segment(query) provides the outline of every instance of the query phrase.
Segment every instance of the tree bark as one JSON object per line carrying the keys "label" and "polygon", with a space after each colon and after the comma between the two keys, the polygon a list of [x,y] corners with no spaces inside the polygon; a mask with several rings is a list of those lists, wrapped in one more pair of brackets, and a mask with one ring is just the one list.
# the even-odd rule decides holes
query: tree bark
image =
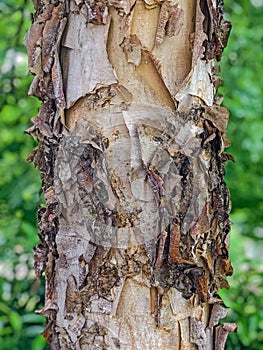
{"label": "tree bark", "polygon": [[37,311],[48,318],[44,334],[52,349],[223,349],[228,332],[236,329],[234,324],[217,324],[228,313],[217,293],[220,288],[227,287],[226,276],[231,275],[232,269],[228,257],[230,224],[229,219],[229,194],[224,181],[224,162],[231,157],[223,151],[228,142],[225,133],[229,114],[215,94],[220,83],[217,64],[228,39],[230,25],[223,17],[223,6],[221,0],[121,0],[78,0],[54,1],[36,1],[34,20],[25,40],[29,57],[29,71],[35,76],[29,92],[43,101],[37,117],[33,118],[34,125],[26,131],[39,140],[39,147],[28,156],[40,171],[46,206],[39,209],[40,242],[35,248],[35,269],[38,277],[45,273],[46,283],[46,297],[44,309]]}

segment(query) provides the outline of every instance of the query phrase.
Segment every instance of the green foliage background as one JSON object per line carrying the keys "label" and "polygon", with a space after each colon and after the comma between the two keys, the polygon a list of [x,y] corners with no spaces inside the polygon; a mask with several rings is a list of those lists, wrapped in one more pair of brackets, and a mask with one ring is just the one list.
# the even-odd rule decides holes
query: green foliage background
{"label": "green foliage background", "polygon": [[[38,174],[32,165],[25,163],[26,156],[36,145],[31,138],[23,134],[24,130],[30,126],[30,117],[36,116],[39,103],[34,97],[28,97],[27,93],[31,78],[27,76],[27,66],[26,51],[22,43],[24,35],[30,24],[30,14],[33,10],[30,0],[2,0],[0,4],[0,133],[0,318],[0,349],[5,350],[23,350],[26,346],[28,350],[42,350],[47,348],[43,339],[39,334],[43,329],[43,318],[35,314],[34,310],[42,306],[44,292],[43,281],[36,281],[33,272],[33,255],[32,248],[38,240],[36,225],[36,210],[39,199],[40,180]],[[225,0],[226,15],[234,24],[228,46],[224,53],[221,67],[224,83],[219,92],[225,96],[224,105],[228,107],[231,114],[228,133],[233,145],[228,150],[236,158],[236,164],[228,163],[226,169],[226,179],[231,191],[233,206],[232,216],[233,226],[231,242],[231,256],[234,267],[234,275],[229,281],[231,286],[228,291],[222,290],[220,294],[230,308],[228,321],[238,323],[238,332],[230,335],[227,345],[227,350],[242,349],[257,350],[263,348],[263,218],[263,181],[262,170],[263,160],[262,103],[263,81],[261,75],[263,64],[262,40],[263,36],[263,0]]]}
{"label": "green foliage background", "polygon": [[261,77],[261,71],[263,67],[263,0],[244,0],[237,1],[225,0],[226,16],[231,20],[233,27],[228,45],[224,53],[221,66],[223,83],[220,93],[225,95],[224,104],[230,111],[230,120],[228,130],[228,135],[233,145],[227,150],[236,158],[236,163],[227,162],[226,171],[226,180],[231,192],[231,199],[233,208],[231,218],[233,223],[230,254],[235,274],[229,279],[230,287],[229,291],[223,290],[220,294],[230,309],[227,321],[237,322],[238,326],[238,333],[230,334],[227,345],[227,350],[242,349],[256,350],[263,349],[263,190],[263,130],[262,126],[263,118],[263,81]]}
{"label": "green foliage background", "polygon": [[31,138],[26,136],[23,132],[30,124],[30,117],[36,115],[39,103],[35,98],[27,96],[28,87],[32,78],[27,76],[27,60],[26,51],[23,45],[23,37],[30,24],[30,14],[33,10],[28,0],[1,0],[0,5],[0,128],[0,242],[0,350],[13,350],[28,349],[41,350],[45,348],[45,343],[40,333],[43,329],[43,318],[35,314],[34,310],[40,307],[43,296],[43,287],[40,282],[35,279],[33,271],[33,256],[32,247],[38,241],[36,226],[36,210],[39,198],[40,181],[37,171],[29,164],[25,162],[26,155],[36,146]]}

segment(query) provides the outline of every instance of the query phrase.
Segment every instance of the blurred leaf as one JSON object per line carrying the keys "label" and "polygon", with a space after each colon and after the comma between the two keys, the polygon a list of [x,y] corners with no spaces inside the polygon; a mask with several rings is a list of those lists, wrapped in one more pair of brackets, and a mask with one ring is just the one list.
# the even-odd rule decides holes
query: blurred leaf
{"label": "blurred leaf", "polygon": [[23,326],[22,320],[20,315],[16,312],[15,311],[11,311],[9,315],[9,320],[12,327],[15,332],[17,332],[21,331],[21,330]]}
{"label": "blurred leaf", "polygon": [[11,310],[8,305],[4,304],[5,303],[0,302],[0,312],[1,312],[7,315],[11,312]]}
{"label": "blurred leaf", "polygon": [[22,315],[23,324],[24,323],[29,323],[36,324],[43,323],[44,317],[40,315],[38,315],[34,313],[28,313],[24,315]]}
{"label": "blurred leaf", "polygon": [[41,336],[39,336],[35,338],[32,344],[32,349],[37,350],[44,350],[46,347],[46,343],[45,339]]}

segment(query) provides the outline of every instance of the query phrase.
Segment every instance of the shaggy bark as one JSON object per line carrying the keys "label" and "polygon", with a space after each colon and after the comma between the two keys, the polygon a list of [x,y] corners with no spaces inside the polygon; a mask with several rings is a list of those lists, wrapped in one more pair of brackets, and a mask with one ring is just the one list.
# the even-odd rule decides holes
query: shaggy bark
{"label": "shaggy bark", "polygon": [[38,312],[48,318],[44,334],[52,349],[223,349],[228,332],[236,329],[234,324],[217,324],[228,312],[217,294],[220,288],[228,286],[225,277],[233,273],[228,257],[230,223],[229,218],[229,194],[224,181],[224,162],[232,157],[223,151],[228,142],[225,133],[229,114],[215,95],[220,81],[217,64],[227,41],[230,25],[223,17],[222,1],[208,0],[121,0],[76,0],[54,1],[36,1],[34,19],[25,41],[29,57],[29,71],[35,76],[29,92],[43,101],[37,117],[33,118],[34,125],[26,131],[39,140],[39,147],[28,156],[40,171],[47,206],[39,209],[40,242],[35,248],[35,270],[39,277],[44,271],[46,280],[46,298],[44,308]]}

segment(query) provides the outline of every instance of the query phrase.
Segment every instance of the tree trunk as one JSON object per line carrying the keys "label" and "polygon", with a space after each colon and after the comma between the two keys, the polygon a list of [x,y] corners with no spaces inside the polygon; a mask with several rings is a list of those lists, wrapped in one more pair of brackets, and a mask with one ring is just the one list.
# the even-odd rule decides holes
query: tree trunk
{"label": "tree trunk", "polygon": [[44,0],[36,2],[34,20],[25,40],[29,56],[29,70],[35,77],[29,91],[43,101],[37,117],[33,118],[34,125],[27,132],[39,139],[39,147],[28,156],[41,172],[46,206],[39,209],[40,242],[35,248],[35,270],[39,277],[44,271],[46,280],[46,298],[44,308],[38,312],[48,318],[44,334],[52,349],[223,349],[228,332],[234,330],[235,325],[217,323],[228,312],[217,294],[218,289],[228,286],[225,277],[232,272],[228,256],[230,223],[229,218],[229,195],[223,178],[225,161],[231,157],[223,151],[228,142],[225,134],[228,114],[215,96],[220,81],[217,64],[227,41],[230,24],[223,19],[222,0],[121,0],[66,0],[61,2]]}

